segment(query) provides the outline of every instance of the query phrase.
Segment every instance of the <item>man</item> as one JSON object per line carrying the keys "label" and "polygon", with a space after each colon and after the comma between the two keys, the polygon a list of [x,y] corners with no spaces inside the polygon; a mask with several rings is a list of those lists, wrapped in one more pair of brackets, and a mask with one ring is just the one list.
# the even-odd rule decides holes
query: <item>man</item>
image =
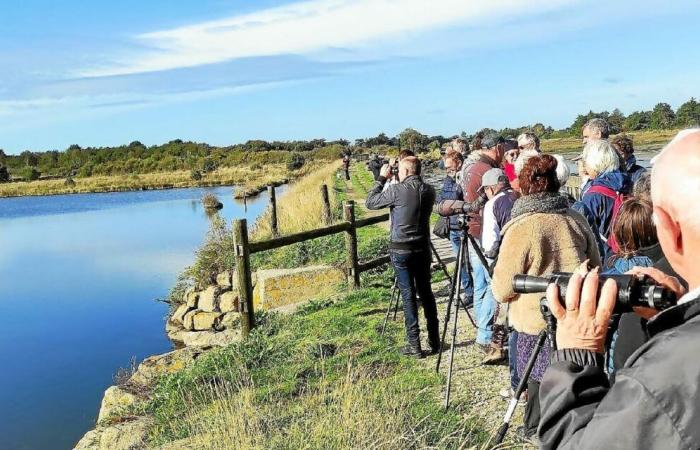
{"label": "man", "polygon": [[[468,212],[469,220],[469,232],[478,242],[481,238],[482,228],[482,213],[481,208],[486,202],[486,198],[481,189],[483,175],[492,168],[500,168],[504,155],[504,138],[495,134],[488,134],[481,139],[481,150],[478,160],[463,169],[462,187],[465,202],[476,205]],[[470,245],[469,254],[472,271],[472,277],[474,293],[474,308],[477,325],[476,343],[485,352],[489,351],[492,338],[492,321],[496,303],[489,288],[490,278],[488,274],[488,268],[483,265],[476,252],[480,250]]]}
{"label": "man", "polygon": [[461,154],[463,159],[466,159],[469,155],[469,145],[467,139],[460,137],[458,137],[451,141],[451,148]]}
{"label": "man", "polygon": [[380,171],[383,164],[381,160],[375,152],[371,157],[368,163],[368,169],[372,172],[374,180],[377,181],[379,177]]}
{"label": "man", "polygon": [[506,140],[504,147],[504,158],[503,167],[505,173],[510,183],[517,179],[517,176],[515,167],[515,163],[520,153],[520,147],[517,140],[508,139],[510,140]]}
{"label": "man", "polygon": [[390,165],[383,166],[379,179],[368,194],[365,207],[372,210],[390,207],[391,225],[389,251],[403,301],[407,344],[403,350],[404,354],[420,358],[424,356],[420,342],[416,293],[420,296],[427,324],[429,346],[432,354],[439,351],[440,342],[436,303],[432,290],[430,266],[432,257],[429,245],[430,226],[429,221],[435,199],[435,190],[421,180],[421,162],[414,156],[408,156],[400,160],[398,168],[399,183],[391,185],[384,192],[383,188],[390,174]]}
{"label": "man", "polygon": [[[449,201],[463,201],[460,172],[462,168],[463,160],[462,154],[455,150],[451,150],[446,153],[444,160],[444,164],[446,172],[446,176],[443,182],[443,187],[438,199],[438,203]],[[456,255],[458,255],[463,235],[462,231],[458,230],[457,215],[453,215],[449,217],[450,231],[449,238]],[[473,290],[467,273],[466,266],[463,265],[460,277],[463,290],[465,294],[464,302],[467,306],[473,302]]]}
{"label": "man", "polygon": [[[593,118],[584,124],[582,131],[582,140],[584,147],[589,141],[596,140],[607,140],[609,136],[609,131],[610,129],[607,121],[601,118]],[[577,163],[578,174],[581,181],[581,191],[583,195],[590,185],[590,177],[583,164],[583,154],[581,154],[571,160]]]}
{"label": "man", "polygon": [[[503,170],[493,167],[482,176],[482,188],[488,199],[483,211],[483,224],[481,244],[485,255],[488,259],[493,260],[497,258],[501,240],[501,230],[510,219],[512,207],[518,197],[517,193],[510,187],[507,176]],[[481,363],[485,365],[496,364],[505,359],[505,347],[507,339],[507,305],[496,303],[495,307],[492,343]]]}
{"label": "man", "polygon": [[650,319],[645,330],[651,339],[629,357],[624,365],[616,374],[615,382],[611,387],[603,370],[603,350],[609,319],[615,304],[617,288],[614,282],[607,281],[598,295],[599,280],[596,269],[585,276],[575,275],[569,283],[563,305],[556,285],[550,285],[547,294],[548,303],[557,321],[557,342],[559,350],[552,355],[552,364],[543,377],[540,393],[542,415],[538,432],[543,448],[599,449],[604,448],[655,449],[700,448],[700,391],[697,384],[700,379],[700,358],[696,357],[700,336],[700,270],[696,258],[700,251],[700,209],[687,207],[700,196],[700,129],[681,131],[661,153],[652,169],[652,193],[655,221],[661,246],[672,267],[689,282],[690,292],[686,292],[676,279],[652,268],[635,268],[634,273],[648,276],[676,293],[679,298],[678,305],[661,312],[645,308],[635,308],[639,315]]}
{"label": "man", "polygon": [[633,142],[631,138],[625,135],[618,135],[611,139],[610,143],[619,155],[620,159],[623,163],[621,169],[626,172],[634,184],[641,176],[646,170],[644,167],[638,165],[634,153]]}

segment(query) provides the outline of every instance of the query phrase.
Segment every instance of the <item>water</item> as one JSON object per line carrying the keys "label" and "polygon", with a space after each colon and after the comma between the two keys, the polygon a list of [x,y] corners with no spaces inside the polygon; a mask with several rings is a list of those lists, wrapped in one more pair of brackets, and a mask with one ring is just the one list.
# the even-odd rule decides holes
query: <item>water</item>
{"label": "water", "polygon": [[164,319],[168,306],[154,299],[165,297],[179,272],[193,260],[193,252],[202,241],[208,225],[208,220],[199,200],[204,192],[214,192],[225,205],[221,213],[226,219],[246,217],[251,224],[267,205],[266,193],[248,203],[248,213],[243,212],[243,205],[234,201],[231,187],[0,199],[0,357],[0,448],[7,450],[70,449],[84,433],[93,426],[104,390],[113,383],[113,375],[119,367],[127,367],[133,357],[137,362],[150,355],[165,352],[172,348],[164,333]]}

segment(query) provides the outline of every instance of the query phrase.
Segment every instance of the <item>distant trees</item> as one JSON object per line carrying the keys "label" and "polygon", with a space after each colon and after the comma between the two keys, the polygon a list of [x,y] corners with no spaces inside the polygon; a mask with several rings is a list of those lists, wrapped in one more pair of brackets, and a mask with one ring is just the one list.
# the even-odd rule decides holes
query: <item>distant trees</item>
{"label": "distant trees", "polygon": [[36,168],[32,167],[25,167],[20,171],[20,176],[26,181],[33,181],[38,179],[42,175],[41,174]]}
{"label": "distant trees", "polygon": [[402,149],[410,150],[416,153],[425,150],[426,147],[429,141],[427,136],[423,134],[412,128],[407,128],[399,134],[399,143]]}
{"label": "distant trees", "polygon": [[650,117],[649,127],[653,129],[665,129],[670,128],[674,125],[675,121],[675,114],[673,110],[669,104],[665,103],[658,103],[651,112]]}
{"label": "distant trees", "polygon": [[679,107],[676,113],[676,118],[675,122],[677,126],[682,127],[700,126],[700,104],[693,97],[691,99]]}
{"label": "distant trees", "polygon": [[9,182],[10,178],[9,172],[6,166],[0,165],[0,183]]}

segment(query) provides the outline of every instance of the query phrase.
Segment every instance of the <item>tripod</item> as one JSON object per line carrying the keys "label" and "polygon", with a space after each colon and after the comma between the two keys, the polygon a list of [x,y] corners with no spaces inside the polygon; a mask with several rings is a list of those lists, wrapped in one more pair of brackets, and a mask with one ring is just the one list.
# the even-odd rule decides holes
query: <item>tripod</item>
{"label": "tripod", "polygon": [[[380,334],[384,334],[389,317],[393,307],[393,320],[396,320],[401,297],[398,287],[398,281],[395,276],[389,303],[382,326]],[[429,240],[431,251],[445,276],[449,279],[451,278],[445,263],[440,257],[431,239]],[[474,325],[475,326],[474,322],[465,306],[465,311]],[[451,284],[450,296],[452,296],[452,290],[454,286]]]}
{"label": "tripod", "polygon": [[540,310],[546,322],[546,328],[539,333],[536,345],[528,361],[524,372],[516,389],[514,394],[509,403],[504,419],[503,423],[499,428],[495,437],[495,445],[501,444],[508,430],[510,422],[517,406],[518,400],[527,387],[528,380],[533,369],[540,352],[544,346],[545,340],[549,337],[551,350],[556,350],[556,320],[553,316],[546,302],[546,298],[542,298],[540,302]]}

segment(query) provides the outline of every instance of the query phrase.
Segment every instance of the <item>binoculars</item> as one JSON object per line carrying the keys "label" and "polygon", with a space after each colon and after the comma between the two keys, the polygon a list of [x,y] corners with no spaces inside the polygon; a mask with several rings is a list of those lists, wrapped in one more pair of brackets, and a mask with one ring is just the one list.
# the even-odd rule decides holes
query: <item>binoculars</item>
{"label": "binoculars", "polygon": [[[600,281],[598,289],[598,297],[606,280],[611,279],[616,282],[618,291],[614,313],[631,312],[633,307],[646,307],[655,309],[659,311],[672,307],[677,303],[677,297],[675,293],[668,289],[655,283],[652,279],[645,277],[640,278],[632,275],[600,275]],[[514,276],[513,285],[514,292],[519,294],[542,293],[546,292],[548,285],[554,283],[559,287],[560,297],[564,298],[572,273],[552,273],[551,275],[540,277],[521,274]]]}

